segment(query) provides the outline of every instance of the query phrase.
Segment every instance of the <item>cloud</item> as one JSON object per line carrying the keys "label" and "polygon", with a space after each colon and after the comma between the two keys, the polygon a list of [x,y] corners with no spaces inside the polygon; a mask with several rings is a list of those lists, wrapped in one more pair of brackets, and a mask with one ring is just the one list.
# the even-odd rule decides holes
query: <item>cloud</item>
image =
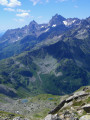
{"label": "cloud", "polygon": [[30,16],[29,13],[25,13],[27,12],[24,13],[16,14],[17,17],[26,17]]}
{"label": "cloud", "polygon": [[0,5],[7,6],[8,7],[12,7],[21,6],[21,2],[18,0],[0,0]]}
{"label": "cloud", "polygon": [[37,19],[41,19],[42,17],[43,16],[38,16]]}
{"label": "cloud", "polygon": [[45,2],[47,2],[48,4],[49,0],[31,0],[29,1],[33,2],[33,4],[34,6],[39,3],[41,4]]}
{"label": "cloud", "polygon": [[41,2],[41,0],[31,0],[29,1],[33,2],[34,7],[36,4]]}
{"label": "cloud", "polygon": [[8,11],[15,12],[15,9],[9,8],[4,8],[5,11]]}
{"label": "cloud", "polygon": [[49,2],[49,0],[46,0],[46,2]]}
{"label": "cloud", "polygon": [[7,5],[8,3],[8,1],[6,0],[0,0],[0,4],[3,5]]}
{"label": "cloud", "polygon": [[57,2],[64,2],[69,0],[57,0]]}
{"label": "cloud", "polygon": [[16,16],[19,17],[24,17],[22,18],[26,17],[29,17],[30,16],[29,12],[31,11],[29,10],[17,9],[16,12],[17,12]]}
{"label": "cloud", "polygon": [[28,13],[31,11],[29,10],[18,9],[16,10],[17,12],[26,13],[27,12]]}
{"label": "cloud", "polygon": [[5,11],[15,12],[20,13],[29,13],[31,11],[29,10],[18,9],[8,8],[4,8]]}

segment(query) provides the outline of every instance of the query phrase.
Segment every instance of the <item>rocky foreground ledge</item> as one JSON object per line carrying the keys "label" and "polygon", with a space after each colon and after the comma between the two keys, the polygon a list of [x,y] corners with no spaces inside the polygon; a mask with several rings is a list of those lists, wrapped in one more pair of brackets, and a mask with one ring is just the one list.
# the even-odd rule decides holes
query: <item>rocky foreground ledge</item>
{"label": "rocky foreground ledge", "polygon": [[61,101],[61,102],[57,107],[50,111],[46,117],[45,116],[44,120],[90,120],[90,87],[85,87],[83,90],[76,92],[75,93],[71,95],[67,98]]}

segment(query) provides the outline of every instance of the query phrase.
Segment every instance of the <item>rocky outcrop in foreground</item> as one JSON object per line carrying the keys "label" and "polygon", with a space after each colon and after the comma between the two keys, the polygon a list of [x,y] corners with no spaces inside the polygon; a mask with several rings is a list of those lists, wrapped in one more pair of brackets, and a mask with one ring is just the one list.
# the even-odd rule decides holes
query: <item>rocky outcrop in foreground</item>
{"label": "rocky outcrop in foreground", "polygon": [[57,107],[50,111],[48,115],[46,116],[44,120],[90,120],[90,88],[88,87],[89,88],[85,88],[81,91],[75,92],[75,93],[71,95],[67,98],[63,100],[62,101]]}

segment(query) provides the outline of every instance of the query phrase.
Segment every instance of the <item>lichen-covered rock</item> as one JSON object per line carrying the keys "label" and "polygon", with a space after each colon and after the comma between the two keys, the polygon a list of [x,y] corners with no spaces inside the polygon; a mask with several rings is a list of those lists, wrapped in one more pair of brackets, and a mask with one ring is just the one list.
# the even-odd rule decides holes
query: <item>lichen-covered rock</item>
{"label": "lichen-covered rock", "polygon": [[16,117],[12,120],[23,120],[19,117]]}
{"label": "lichen-covered rock", "polygon": [[66,116],[62,115],[60,116],[60,120],[80,120],[76,117],[70,116],[64,117]]}
{"label": "lichen-covered rock", "polygon": [[30,119],[18,117],[14,117],[16,118],[13,118],[13,120],[28,120]]}
{"label": "lichen-covered rock", "polygon": [[60,120],[79,120],[77,117],[76,118],[74,113],[70,113],[69,111],[65,111],[64,116],[64,118]]}
{"label": "lichen-covered rock", "polygon": [[70,96],[66,99],[62,101],[59,105],[48,113],[49,114],[55,114],[61,109],[64,107],[71,106],[73,104],[73,100],[76,100],[81,98],[82,100],[82,97],[85,97],[89,95],[89,93],[87,93],[84,91],[78,91],[80,92],[76,92]]}
{"label": "lichen-covered rock", "polygon": [[[68,96],[70,97],[65,96],[61,101],[59,105],[54,108],[54,109],[49,112],[49,115],[43,120],[57,120],[57,118],[60,120],[90,120],[90,114],[89,116],[90,110],[90,105],[89,100],[90,102],[89,98],[90,100],[90,88],[86,88],[81,91],[79,91],[74,93],[74,94]],[[54,114],[57,115],[57,113],[59,117],[55,118]],[[79,119],[79,118],[81,115],[82,117]],[[84,113],[85,111],[85,115]],[[54,119],[53,117],[54,115]]]}
{"label": "lichen-covered rock", "polygon": [[83,113],[83,110],[81,109],[82,110],[78,110],[77,112],[80,117]]}
{"label": "lichen-covered rock", "polygon": [[81,107],[88,113],[90,113],[90,104],[87,104]]}
{"label": "lichen-covered rock", "polygon": [[57,114],[54,115],[48,114],[45,118],[44,120],[61,120]]}
{"label": "lichen-covered rock", "polygon": [[89,94],[84,91],[78,91],[80,92],[76,92],[68,98],[66,100],[67,103],[73,100],[74,99],[76,99],[80,97],[87,96]]}
{"label": "lichen-covered rock", "polygon": [[83,116],[78,120],[90,120],[90,115],[85,115]]}
{"label": "lichen-covered rock", "polygon": [[74,113],[70,113],[69,111],[65,111],[65,113],[61,115],[55,114],[56,115],[49,114],[46,116],[44,120],[79,120],[75,115]]}

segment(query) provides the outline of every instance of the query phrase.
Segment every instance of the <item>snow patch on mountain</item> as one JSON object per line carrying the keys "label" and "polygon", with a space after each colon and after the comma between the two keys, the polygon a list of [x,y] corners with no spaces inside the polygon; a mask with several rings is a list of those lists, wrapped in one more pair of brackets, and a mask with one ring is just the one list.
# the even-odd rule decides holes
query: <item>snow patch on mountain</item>
{"label": "snow patch on mountain", "polygon": [[73,20],[72,23],[75,23],[76,20]]}
{"label": "snow patch on mountain", "polygon": [[53,24],[52,27],[56,27],[56,24]]}
{"label": "snow patch on mountain", "polygon": [[48,28],[44,31],[46,32],[51,28]]}
{"label": "snow patch on mountain", "polygon": [[64,25],[68,25],[68,22],[67,21],[63,21]]}
{"label": "snow patch on mountain", "polygon": [[41,26],[41,28],[44,28],[44,26]]}
{"label": "snow patch on mountain", "polygon": [[68,20],[63,21],[64,25],[68,26],[71,25],[76,22],[76,20],[72,20],[66,19]]}

